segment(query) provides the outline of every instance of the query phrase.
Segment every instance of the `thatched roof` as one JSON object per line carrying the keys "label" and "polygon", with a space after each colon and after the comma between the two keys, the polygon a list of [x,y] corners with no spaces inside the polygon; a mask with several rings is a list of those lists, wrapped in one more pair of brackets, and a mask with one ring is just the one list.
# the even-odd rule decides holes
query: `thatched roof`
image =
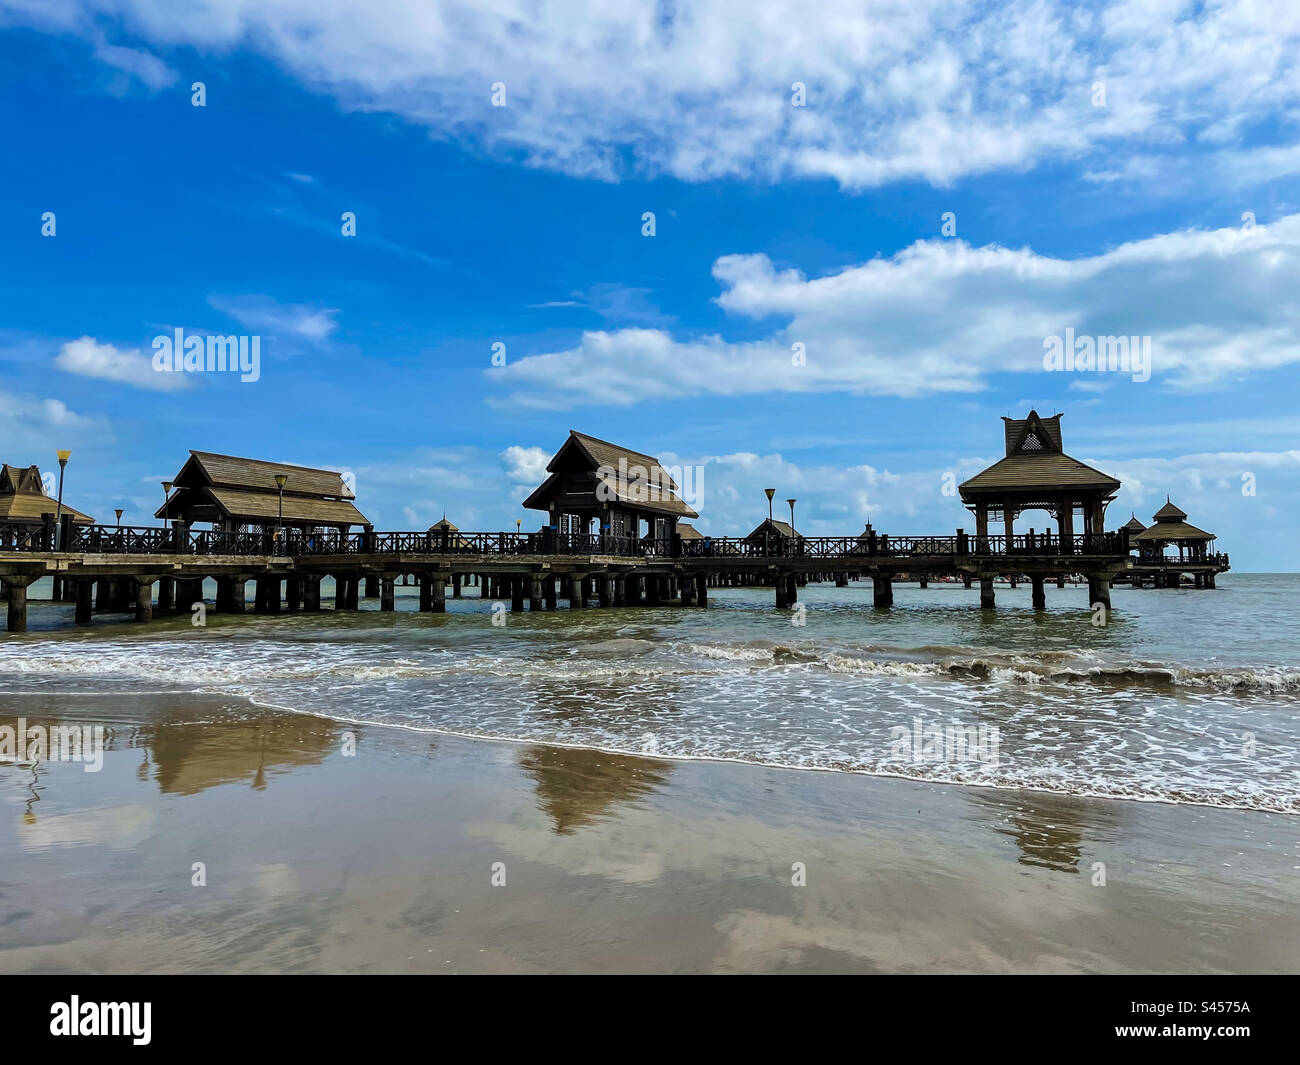
{"label": "thatched roof", "polygon": [[[6,464],[0,466],[0,521],[40,523],[44,513],[55,514],[58,506],[57,500],[46,495],[39,466],[19,467]],[[71,515],[75,524],[94,524],[94,519],[63,501],[61,513]]]}
{"label": "thatched roof", "polygon": [[744,539],[761,539],[765,533],[769,536],[778,538],[801,539],[801,535],[787,523],[776,519],[765,519]]}
{"label": "thatched roof", "polygon": [[1186,523],[1187,514],[1171,502],[1167,495],[1167,502],[1154,514],[1155,524],[1133,537],[1132,541],[1153,542],[1163,542],[1213,540],[1215,535]]}
{"label": "thatched roof", "polygon": [[1144,531],[1146,527],[1141,521],[1136,518],[1134,513],[1129,521],[1120,528],[1128,530],[1131,534],[1135,534]]}
{"label": "thatched roof", "polygon": [[190,516],[192,520],[228,519],[244,522],[273,522],[280,516],[280,491],[275,479],[278,474],[287,477],[283,493],[283,518],[286,523],[320,525],[365,525],[368,519],[351,502],[355,497],[339,472],[191,450],[189,458],[174,479],[176,490],[167,503],[154,513],[158,519]]}
{"label": "thatched roof", "polygon": [[681,517],[698,517],[697,513],[679,497],[679,485],[655,457],[571,430],[569,437],[547,465],[548,477],[523,503],[527,509],[549,510],[553,504],[562,512],[578,512],[597,509],[602,503],[618,503],[636,510]]}
{"label": "thatched roof", "polygon": [[1043,419],[1033,410],[1026,419],[1004,418],[1005,457],[961,484],[959,488],[963,496],[1042,489],[1075,488],[1112,492],[1120,488],[1121,482],[1063,453],[1059,414]]}

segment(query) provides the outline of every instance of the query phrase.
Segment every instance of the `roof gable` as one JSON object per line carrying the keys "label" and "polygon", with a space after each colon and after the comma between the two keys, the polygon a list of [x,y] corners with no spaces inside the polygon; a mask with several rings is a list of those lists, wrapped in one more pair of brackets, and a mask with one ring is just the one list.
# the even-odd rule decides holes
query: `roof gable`
{"label": "roof gable", "polygon": [[[275,478],[276,474],[286,474],[285,495],[310,496],[328,499],[350,500],[356,498],[339,472],[198,451],[191,451],[192,460],[207,484],[217,487],[279,493]],[[177,478],[177,484],[187,483],[181,479],[192,466],[188,460]]]}

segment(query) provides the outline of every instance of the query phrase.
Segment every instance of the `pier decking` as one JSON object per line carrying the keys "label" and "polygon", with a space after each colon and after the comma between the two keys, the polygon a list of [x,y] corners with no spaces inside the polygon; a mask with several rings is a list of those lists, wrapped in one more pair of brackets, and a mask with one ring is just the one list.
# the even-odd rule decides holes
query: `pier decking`
{"label": "pier decking", "polygon": [[420,610],[444,612],[448,584],[457,595],[466,577],[478,577],[482,595],[511,602],[512,609],[555,609],[558,598],[567,598],[571,607],[666,604],[706,606],[709,588],[744,583],[771,584],[778,608],[794,605],[800,581],[831,578],[843,586],[850,576],[873,580],[875,607],[892,605],[892,579],[903,573],[923,579],[949,575],[981,583],[981,606],[994,606],[993,579],[1004,574],[1024,575],[1033,583],[1035,607],[1044,606],[1043,581],[1081,572],[1088,577],[1092,601],[1109,605],[1109,582],[1132,567],[1127,532],[1062,536],[1049,533],[976,537],[958,529],[953,536],[896,537],[872,532],[849,537],[788,538],[676,537],[667,542],[599,534],[464,532],[450,530],[268,533],[191,530],[180,521],[165,529],[63,523],[57,534],[52,525],[0,524],[0,576],[8,595],[8,632],[26,631],[26,588],[46,575],[73,589],[76,622],[88,624],[95,609],[133,608],[138,621],[149,621],[157,610],[186,609],[201,598],[202,580],[215,579],[217,611],[245,612],[248,580],[256,581],[255,612],[321,609],[321,580],[335,579],[335,609],[356,609],[362,580],[379,580],[381,609],[393,609],[395,581],[412,576],[420,586]]}

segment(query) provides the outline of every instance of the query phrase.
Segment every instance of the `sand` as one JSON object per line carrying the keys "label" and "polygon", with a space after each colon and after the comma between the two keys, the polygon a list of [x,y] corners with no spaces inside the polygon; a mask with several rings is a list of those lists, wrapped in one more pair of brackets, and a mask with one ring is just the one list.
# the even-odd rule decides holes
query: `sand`
{"label": "sand", "polygon": [[[1282,815],[922,784],[910,781],[721,763],[671,761],[339,723],[188,694],[0,698],[0,722],[110,723],[110,744],[101,773],[86,773],[80,764],[0,765],[0,973],[536,973],[721,972],[1200,973],[1293,972],[1300,968],[1300,823]],[[344,753],[348,730],[355,734],[355,755]]]}

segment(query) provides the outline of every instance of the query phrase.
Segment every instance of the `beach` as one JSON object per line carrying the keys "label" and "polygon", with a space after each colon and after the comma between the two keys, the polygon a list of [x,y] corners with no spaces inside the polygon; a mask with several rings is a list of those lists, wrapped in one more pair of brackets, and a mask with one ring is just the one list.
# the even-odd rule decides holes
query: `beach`
{"label": "beach", "polygon": [[471,739],[402,727],[353,725],[222,697],[152,692],[74,698],[65,694],[0,698],[0,719],[108,725],[102,771],[71,762],[0,766],[0,973],[776,973],[781,972],[1000,973],[1185,973],[1294,972],[1300,963],[1300,822],[1287,814],[978,787],[702,760],[660,759],[532,743]]}

